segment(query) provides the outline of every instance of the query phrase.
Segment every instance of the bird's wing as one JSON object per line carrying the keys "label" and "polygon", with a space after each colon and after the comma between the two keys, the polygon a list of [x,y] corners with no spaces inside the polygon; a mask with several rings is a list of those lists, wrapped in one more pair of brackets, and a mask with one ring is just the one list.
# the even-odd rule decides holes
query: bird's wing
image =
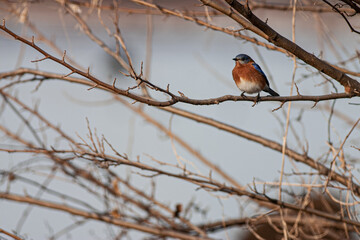
{"label": "bird's wing", "polygon": [[261,75],[265,77],[266,83],[269,87],[269,83],[267,78],[265,74],[262,70],[258,64],[254,63],[252,63],[252,65]]}

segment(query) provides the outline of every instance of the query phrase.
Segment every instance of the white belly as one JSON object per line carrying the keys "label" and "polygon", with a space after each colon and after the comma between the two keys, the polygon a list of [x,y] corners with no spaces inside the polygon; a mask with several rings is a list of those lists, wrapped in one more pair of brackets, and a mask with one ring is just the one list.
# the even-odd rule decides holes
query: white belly
{"label": "white belly", "polygon": [[262,90],[259,84],[254,83],[256,82],[243,81],[240,77],[240,83],[237,84],[238,88],[242,91],[252,94],[253,93],[257,93],[261,91],[263,91]]}

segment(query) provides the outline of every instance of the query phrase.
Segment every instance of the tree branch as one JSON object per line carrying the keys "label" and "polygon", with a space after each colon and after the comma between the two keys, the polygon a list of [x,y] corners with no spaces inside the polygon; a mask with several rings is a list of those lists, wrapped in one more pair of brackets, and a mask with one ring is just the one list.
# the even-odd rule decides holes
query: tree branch
{"label": "tree branch", "polygon": [[[324,61],[320,59],[313,54],[309,53],[296,44],[281,35],[260,19],[247,7],[235,0],[225,0],[229,5],[244,17],[251,23],[260,30],[266,35],[265,39],[277,46],[282,48],[288,51],[306,63],[312,66],[321,72],[329,76],[337,81],[344,86],[346,92],[351,92],[360,93],[360,83],[354,79],[351,78],[344,73],[338,70]],[[209,6],[222,12],[232,18],[236,21],[241,24],[241,22],[234,18],[230,11],[222,11],[223,7],[211,0],[201,0],[204,4]]]}
{"label": "tree branch", "polygon": [[[15,76],[20,76],[26,74],[32,74],[45,77],[47,79],[41,79],[41,81],[48,79],[55,79],[64,80],[72,83],[76,83],[94,87],[93,82],[99,84],[94,88],[97,88],[128,97],[132,99],[152,106],[163,107],[170,106],[180,102],[195,105],[216,105],[224,102],[231,101],[237,102],[242,101],[253,103],[256,99],[259,102],[280,102],[282,105],[287,102],[294,101],[306,102],[305,101],[317,103],[322,101],[326,101],[336,99],[341,99],[352,98],[356,96],[360,96],[360,94],[352,93],[337,93],[315,96],[305,95],[283,96],[278,97],[270,96],[261,97],[259,98],[251,96],[243,96],[225,95],[217,98],[201,99],[194,99],[183,96],[177,96],[169,92],[174,97],[168,101],[158,101],[127,92],[128,91],[115,88],[111,85],[105,83],[96,78],[91,76],[90,80],[96,80],[92,82],[80,78],[68,77],[60,74],[56,74],[48,72],[25,68],[20,68],[14,71],[0,73],[0,79]],[[153,87],[160,88],[152,84]],[[77,73],[78,69],[74,71]],[[22,83],[20,81],[16,84]],[[35,81],[40,79],[34,79]]]}
{"label": "tree branch", "polygon": [[35,205],[65,212],[76,216],[80,216],[85,218],[90,219],[96,220],[108,223],[118,226],[132,229],[156,235],[158,236],[169,237],[188,240],[194,240],[211,239],[206,237],[200,237],[192,236],[188,234],[183,234],[183,233],[165,229],[150,227],[140,224],[123,221],[121,219],[115,218],[111,216],[100,213],[92,212],[88,212],[75,208],[62,204],[55,203],[50,201],[39,200],[28,196],[23,196],[2,192],[0,192],[0,198]]}

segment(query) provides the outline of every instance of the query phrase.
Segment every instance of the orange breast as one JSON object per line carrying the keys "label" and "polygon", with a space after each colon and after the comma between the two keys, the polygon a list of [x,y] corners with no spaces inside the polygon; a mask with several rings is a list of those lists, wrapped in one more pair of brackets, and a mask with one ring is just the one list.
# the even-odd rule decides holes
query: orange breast
{"label": "orange breast", "polygon": [[266,85],[266,78],[252,66],[252,63],[242,64],[241,64],[237,62],[232,72],[235,83],[239,86],[240,82],[242,81],[246,81],[255,83],[259,85],[261,89],[264,89]]}

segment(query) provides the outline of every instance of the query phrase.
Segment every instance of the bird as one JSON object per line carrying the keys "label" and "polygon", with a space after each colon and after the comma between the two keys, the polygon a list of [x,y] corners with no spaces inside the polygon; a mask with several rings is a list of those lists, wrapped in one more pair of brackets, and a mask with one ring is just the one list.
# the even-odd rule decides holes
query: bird
{"label": "bird", "polygon": [[237,86],[242,92],[241,96],[244,96],[244,93],[255,94],[253,93],[258,93],[257,97],[256,102],[259,100],[261,91],[264,91],[268,93],[272,96],[279,96],[279,94],[270,88],[269,82],[265,74],[262,70],[258,64],[256,64],[252,58],[245,54],[239,54],[233,59],[235,62],[235,66],[232,72],[233,78]]}

